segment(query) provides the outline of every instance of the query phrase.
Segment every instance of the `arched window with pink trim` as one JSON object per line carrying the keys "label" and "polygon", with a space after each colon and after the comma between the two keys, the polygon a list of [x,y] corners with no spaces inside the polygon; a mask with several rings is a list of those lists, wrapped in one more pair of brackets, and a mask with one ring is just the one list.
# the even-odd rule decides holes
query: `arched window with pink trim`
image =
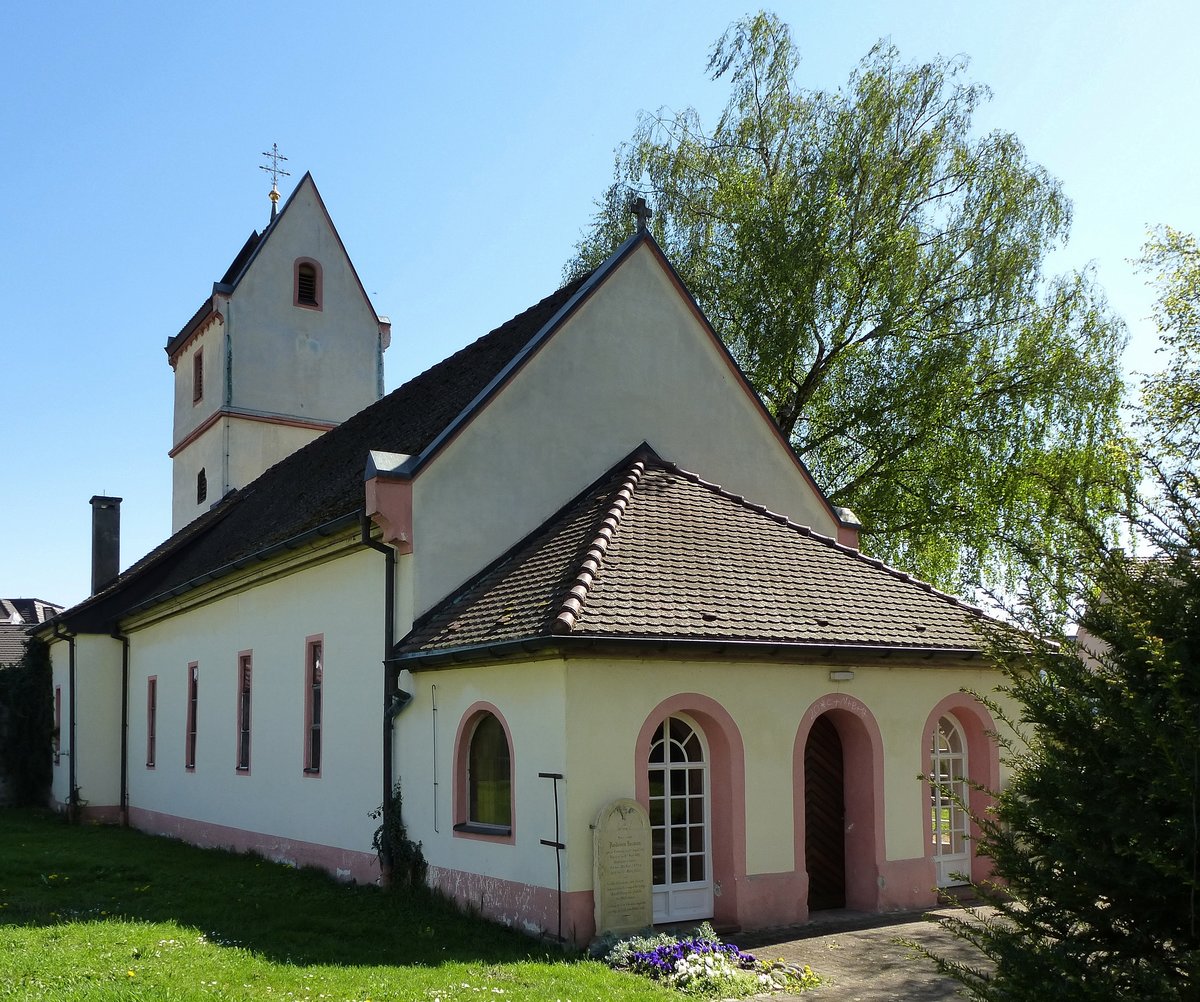
{"label": "arched window with pink trim", "polygon": [[467,711],[460,724],[456,741],[455,764],[455,834],[511,841],[514,827],[514,804],[513,759],[511,735],[504,719],[496,708],[486,703],[477,703]]}

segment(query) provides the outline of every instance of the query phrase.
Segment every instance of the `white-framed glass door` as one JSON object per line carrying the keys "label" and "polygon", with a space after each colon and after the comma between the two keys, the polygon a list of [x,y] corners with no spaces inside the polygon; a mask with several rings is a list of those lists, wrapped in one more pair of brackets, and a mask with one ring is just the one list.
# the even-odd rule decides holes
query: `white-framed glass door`
{"label": "white-framed glass door", "polygon": [[649,812],[652,840],[652,872],[653,920],[656,924],[706,919],[713,915],[713,890],[710,837],[710,803],[707,749],[701,731],[685,717],[671,715],[660,725],[651,744],[648,765],[649,787]]}
{"label": "white-framed glass door", "polygon": [[969,818],[962,805],[968,802],[968,766],[965,736],[959,724],[951,716],[942,716],[932,736],[931,757],[931,830],[938,887],[961,885],[965,882],[958,874],[970,874]]}

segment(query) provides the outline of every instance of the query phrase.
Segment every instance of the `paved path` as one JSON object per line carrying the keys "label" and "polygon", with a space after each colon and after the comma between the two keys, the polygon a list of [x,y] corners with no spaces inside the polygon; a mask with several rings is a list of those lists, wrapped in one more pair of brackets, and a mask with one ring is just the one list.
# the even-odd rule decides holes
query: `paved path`
{"label": "paved path", "polygon": [[936,924],[935,917],[956,914],[957,909],[945,908],[926,913],[870,918],[851,912],[836,913],[812,925],[758,934],[743,947],[763,959],[782,958],[792,963],[807,964],[824,979],[822,985],[799,996],[783,995],[769,996],[776,1002],[795,1000],[802,1002],[862,1002],[940,1002],[958,999],[958,983],[939,974],[931,961],[900,941],[916,941],[949,959],[968,960],[972,950]]}

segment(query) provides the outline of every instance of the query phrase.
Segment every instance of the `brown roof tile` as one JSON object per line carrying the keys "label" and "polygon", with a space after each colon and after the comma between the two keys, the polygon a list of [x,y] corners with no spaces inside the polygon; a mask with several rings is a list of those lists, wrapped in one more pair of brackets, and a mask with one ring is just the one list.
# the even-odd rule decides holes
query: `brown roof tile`
{"label": "brown roof tile", "polygon": [[975,626],[982,612],[899,571],[649,455],[620,466],[465,587],[427,614],[395,650],[406,659],[454,650],[558,637],[707,641],[717,642],[979,652],[981,643]]}

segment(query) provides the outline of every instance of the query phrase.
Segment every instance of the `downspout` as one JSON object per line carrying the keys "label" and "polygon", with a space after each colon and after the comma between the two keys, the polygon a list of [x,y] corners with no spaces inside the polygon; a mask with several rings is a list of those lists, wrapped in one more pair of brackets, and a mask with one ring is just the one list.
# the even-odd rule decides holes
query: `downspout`
{"label": "downspout", "polygon": [[67,819],[70,824],[78,821],[77,814],[78,798],[76,764],[76,647],[74,634],[60,633],[60,624],[54,623],[54,636],[58,639],[67,640],[69,653],[68,690],[68,725],[69,737]]}
{"label": "downspout", "polygon": [[119,627],[115,626],[110,635],[122,643],[121,717],[120,752],[120,793],[119,800],[120,822],[123,827],[129,827],[128,767],[128,721],[129,699],[129,656],[130,646],[129,637],[120,632]]}
{"label": "downspout", "polygon": [[[413,695],[398,688],[398,671],[390,665],[389,660],[395,640],[395,578],[396,554],[394,549],[371,538],[371,521],[364,510],[361,516],[361,536],[363,544],[385,554],[385,607],[384,664],[384,709],[382,742],[383,774],[382,824],[385,835],[392,830],[393,768],[393,734],[395,717],[413,701]],[[385,886],[390,885],[392,877],[392,862],[389,843],[386,837],[381,842],[381,876]]]}

